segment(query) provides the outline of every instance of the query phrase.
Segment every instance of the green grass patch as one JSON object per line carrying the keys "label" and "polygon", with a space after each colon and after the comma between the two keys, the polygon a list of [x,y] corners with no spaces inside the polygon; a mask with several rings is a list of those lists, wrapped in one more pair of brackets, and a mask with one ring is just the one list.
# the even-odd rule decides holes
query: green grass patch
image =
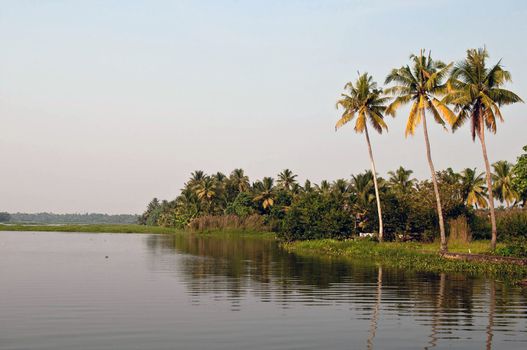
{"label": "green grass patch", "polygon": [[[337,257],[359,261],[368,261],[395,268],[407,270],[435,272],[461,273],[475,275],[483,274],[508,279],[521,279],[527,277],[527,267],[512,264],[483,262],[471,262],[455,260],[450,260],[443,258],[437,253],[439,247],[434,244],[408,243],[397,243],[393,242],[379,243],[363,240],[346,240],[342,241],[329,239],[301,241],[283,243],[282,247],[291,252],[306,256],[326,256]],[[455,252],[457,251],[467,253],[470,248],[472,253],[488,252],[488,242],[473,242],[468,245],[452,246],[450,251]]]}

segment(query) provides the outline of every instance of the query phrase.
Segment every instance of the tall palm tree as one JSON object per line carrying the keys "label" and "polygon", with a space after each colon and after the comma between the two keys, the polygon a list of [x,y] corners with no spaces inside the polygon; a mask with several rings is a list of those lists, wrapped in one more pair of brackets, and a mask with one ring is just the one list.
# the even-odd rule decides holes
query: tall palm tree
{"label": "tall palm tree", "polygon": [[282,187],[288,191],[290,191],[293,185],[296,184],[296,179],[297,175],[292,172],[292,171],[288,169],[284,169],[283,171],[278,174],[278,182],[277,180],[278,185]]}
{"label": "tall palm tree", "polygon": [[452,70],[449,82],[449,92],[444,101],[453,105],[457,114],[452,127],[454,131],[464,124],[467,120],[471,120],[471,131],[473,140],[478,136],[480,141],[485,164],[492,231],[491,250],[496,248],[497,233],[490,164],[488,159],[485,138],[485,125],[491,133],[496,133],[496,119],[503,121],[503,117],[500,110],[500,106],[523,102],[521,98],[511,91],[501,88],[505,83],[511,81],[511,74],[502,68],[501,61],[489,68],[486,63],[489,54],[485,48],[467,50],[467,57],[462,61],[457,63]]}
{"label": "tall palm tree", "polygon": [[494,194],[501,203],[505,202],[508,207],[513,204],[519,199],[519,195],[515,190],[513,186],[513,171],[512,173],[513,164],[512,164],[505,160],[500,161],[496,162],[491,166],[494,168],[494,173],[492,174],[493,184],[493,188]]}
{"label": "tall palm tree", "polygon": [[341,98],[337,103],[337,107],[342,107],[344,111],[340,119],[336,124],[335,128],[336,130],[354,119],[355,119],[355,124],[354,128],[355,132],[365,134],[370,159],[376,198],[379,221],[379,229],[378,238],[381,243],[383,240],[383,228],[382,211],[377,180],[375,163],[368,131],[368,123],[377,131],[381,134],[383,130],[387,130],[387,126],[384,120],[384,112],[386,108],[385,104],[388,102],[388,98],[384,96],[382,90],[377,88],[377,84],[373,80],[367,73],[363,73],[354,84],[348,81],[344,89],[348,89],[348,93],[341,94]]}
{"label": "tall palm tree", "polygon": [[411,178],[413,171],[409,169],[405,169],[405,168],[401,166],[394,171],[389,171],[388,173],[390,176],[389,180],[388,180],[390,184],[403,193],[406,192],[412,188],[417,180],[415,178]]}
{"label": "tall palm tree", "polygon": [[412,135],[422,121],[428,163],[430,168],[433,185],[435,194],[441,241],[441,252],[447,252],[447,245],[444,221],[436,174],[432,159],[427,126],[426,111],[430,113],[438,124],[445,126],[445,119],[452,123],[454,119],[453,113],[438,97],[447,89],[444,80],[451,65],[447,65],[440,61],[433,60],[429,53],[428,57],[423,56],[423,49],[419,56],[413,55],[409,56],[413,65],[408,65],[392,70],[386,79],[385,84],[395,83],[391,88],[386,89],[386,92],[397,96],[388,107],[385,113],[395,116],[396,110],[403,105],[410,103],[412,104],[405,131],[405,136]]}
{"label": "tall palm tree", "polygon": [[461,181],[463,192],[463,198],[465,203],[470,206],[474,206],[477,208],[487,208],[487,189],[485,185],[485,180],[483,177],[483,173],[477,174],[475,169],[467,168],[461,172],[460,183]]}

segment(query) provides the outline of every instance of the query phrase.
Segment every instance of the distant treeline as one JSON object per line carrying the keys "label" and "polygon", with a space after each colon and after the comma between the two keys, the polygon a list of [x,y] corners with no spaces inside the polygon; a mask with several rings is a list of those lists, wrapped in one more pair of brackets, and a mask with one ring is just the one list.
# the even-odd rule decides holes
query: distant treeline
{"label": "distant treeline", "polygon": [[49,224],[130,224],[137,223],[138,219],[137,215],[124,214],[112,215],[96,213],[72,214],[37,213],[14,213],[0,212],[0,222],[9,223],[26,223]]}

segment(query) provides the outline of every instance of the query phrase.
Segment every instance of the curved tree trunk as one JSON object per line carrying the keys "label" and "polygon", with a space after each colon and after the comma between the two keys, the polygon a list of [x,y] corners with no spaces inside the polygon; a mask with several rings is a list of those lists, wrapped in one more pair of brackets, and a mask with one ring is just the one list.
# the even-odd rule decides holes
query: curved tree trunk
{"label": "curved tree trunk", "polygon": [[383,242],[383,227],[382,212],[380,199],[378,187],[376,169],[373,155],[370,141],[367,127],[365,124],[365,132],[368,148],[371,166],[374,184],[376,198],[378,214],[379,224],[379,229],[378,238],[379,242]]}
{"label": "curved tree trunk", "polygon": [[478,133],[482,149],[483,156],[485,164],[486,172],[486,178],[488,190],[489,202],[490,215],[492,231],[491,244],[491,248],[493,251],[496,247],[497,235],[497,231],[495,214],[493,193],[492,186],[490,165],[487,154],[485,139],[483,119],[480,118],[480,123]]}
{"label": "curved tree trunk", "polygon": [[427,129],[427,125],[425,113],[424,108],[422,111],[423,125],[424,135],[426,147],[427,157],[432,177],[433,186],[435,194],[436,200],[438,217],[439,221],[440,235],[441,244],[440,249],[441,252],[445,252],[448,250],[447,246],[445,228],[440,197],[435,169],[432,161],[431,154],[430,144]]}

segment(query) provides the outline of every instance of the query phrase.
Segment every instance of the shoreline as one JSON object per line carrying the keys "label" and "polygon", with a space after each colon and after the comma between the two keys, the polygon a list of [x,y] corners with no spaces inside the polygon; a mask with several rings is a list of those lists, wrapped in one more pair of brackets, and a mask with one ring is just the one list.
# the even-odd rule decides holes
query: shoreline
{"label": "shoreline", "polygon": [[[468,275],[483,275],[507,279],[517,283],[527,278],[527,266],[506,262],[508,259],[488,254],[488,241],[475,241],[468,244],[452,244],[449,248],[449,253],[465,257],[461,259],[450,259],[439,254],[438,243],[396,242],[389,242],[379,243],[367,240],[345,240],[322,239],[279,243],[280,247],[291,253],[303,256],[323,258],[337,258],[356,262],[378,264],[389,267],[412,271],[417,271],[437,273],[460,273]],[[196,234],[205,236],[220,237],[247,236],[264,239],[276,239],[276,235],[271,232],[262,232],[238,230],[218,230],[199,232],[186,231],[180,229],[155,226],[111,224],[80,224],[46,225],[18,224],[8,225],[1,224],[0,231],[68,232],[101,233],[172,234]],[[485,260],[470,260],[476,256],[483,256],[489,258]],[[473,254],[466,254],[471,250]]]}
{"label": "shoreline", "polygon": [[[416,271],[438,273],[459,273],[473,276],[478,275],[504,279],[514,282],[519,282],[527,278],[527,266],[499,261],[471,261],[467,259],[449,259],[440,255],[438,251],[426,250],[434,244],[385,242],[380,243],[362,240],[347,240],[341,241],[329,239],[320,240],[285,242],[281,244],[282,248],[292,253],[304,256],[346,259],[351,262],[356,261],[373,263],[388,267],[396,268],[409,271]],[[478,254],[467,254],[454,251],[460,249],[452,249],[449,253],[470,256],[478,256]],[[487,242],[476,242],[478,247]],[[493,257],[490,253],[483,256]]]}

